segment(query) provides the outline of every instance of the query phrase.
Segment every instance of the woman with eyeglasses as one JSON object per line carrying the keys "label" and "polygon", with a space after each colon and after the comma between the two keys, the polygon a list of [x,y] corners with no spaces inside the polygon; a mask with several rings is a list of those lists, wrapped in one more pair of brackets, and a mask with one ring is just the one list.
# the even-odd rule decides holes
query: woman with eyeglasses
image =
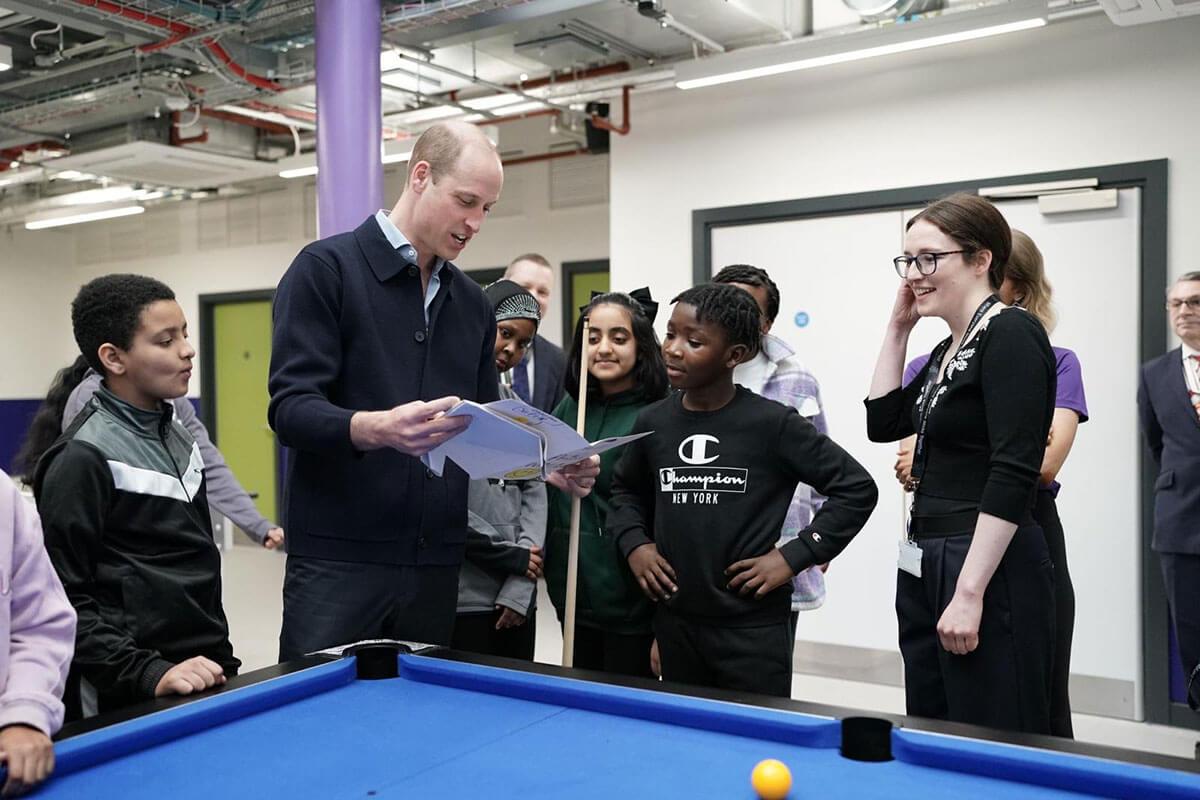
{"label": "woman with eyeglasses", "polygon": [[[1050,697],[1052,735],[1074,738],[1069,697],[1069,674],[1075,612],[1075,597],[1067,560],[1065,535],[1057,508],[1057,497],[1061,488],[1057,478],[1071,450],[1079,425],[1089,419],[1080,362],[1072,350],[1055,346],[1056,374],[1055,410],[1040,473],[1034,518],[1043,531],[1054,567],[1055,585],[1055,640]],[[1045,275],[1043,255],[1030,237],[1017,229],[1012,229],[1012,252],[1006,266],[1004,280],[997,293],[1004,303],[1021,307],[1037,318],[1049,334],[1055,329],[1056,317],[1052,302],[1052,287]],[[910,479],[915,436],[909,436],[901,445],[895,469],[898,480],[905,486]],[[903,384],[910,385],[929,360],[927,353],[912,360],[905,369]]]}
{"label": "woman with eyeglasses", "polygon": [[[904,255],[894,259],[900,282],[866,404],[869,439],[881,442],[917,435],[910,485],[914,498],[908,540],[901,542],[896,602],[908,714],[1033,733],[1050,733],[1049,695],[1054,643],[1053,567],[1042,531],[1034,520],[1035,493],[1054,409],[1055,359],[1041,323],[1025,310],[1005,305],[997,295],[1012,248],[1011,232],[1001,213],[986,199],[958,193],[930,205],[907,223]],[[928,363],[907,388],[901,382],[910,332],[923,316],[945,321],[951,334],[935,348]]]}

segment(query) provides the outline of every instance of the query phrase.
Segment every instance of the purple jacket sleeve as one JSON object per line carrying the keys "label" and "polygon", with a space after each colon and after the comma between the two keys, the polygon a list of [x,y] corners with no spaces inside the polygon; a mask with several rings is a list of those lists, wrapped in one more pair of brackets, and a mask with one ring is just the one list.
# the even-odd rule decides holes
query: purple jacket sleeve
{"label": "purple jacket sleeve", "polygon": [[1073,410],[1077,413],[1080,423],[1086,422],[1089,418],[1082,376],[1081,366],[1077,356],[1073,351],[1063,348],[1052,348],[1056,358],[1057,383],[1055,407]]}
{"label": "purple jacket sleeve", "polygon": [[262,543],[267,531],[275,525],[260,514],[252,499],[238,481],[222,455],[212,442],[206,429],[197,416],[191,402],[186,398],[178,398],[173,403],[178,419],[192,435],[200,449],[205,468],[206,488],[209,504],[258,543]]}
{"label": "purple jacket sleeve", "polygon": [[8,632],[7,640],[0,644],[0,663],[5,662],[3,691],[0,695],[0,727],[21,723],[36,728],[49,736],[61,728],[64,711],[61,699],[72,655],[75,636],[76,615],[51,564],[44,546],[40,521],[32,505],[22,497],[7,475],[0,471],[0,549],[0,557],[3,561]]}

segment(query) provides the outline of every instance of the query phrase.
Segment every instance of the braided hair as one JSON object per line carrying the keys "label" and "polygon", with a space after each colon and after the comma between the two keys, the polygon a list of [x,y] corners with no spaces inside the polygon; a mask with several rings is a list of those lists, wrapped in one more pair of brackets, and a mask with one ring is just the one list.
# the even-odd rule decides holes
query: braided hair
{"label": "braided hair", "polygon": [[744,345],[747,349],[746,361],[758,355],[761,345],[761,317],[757,303],[751,295],[740,288],[725,284],[709,283],[686,290],[675,297],[671,303],[685,303],[694,307],[697,320],[702,323],[714,323],[723,329],[729,345]]}
{"label": "braided hair", "polygon": [[765,289],[767,293],[767,305],[766,314],[769,322],[773,323],[779,312],[781,299],[779,290],[776,284],[770,277],[766,270],[746,264],[736,264],[723,267],[713,278],[713,282],[719,284],[730,284],[735,283]]}

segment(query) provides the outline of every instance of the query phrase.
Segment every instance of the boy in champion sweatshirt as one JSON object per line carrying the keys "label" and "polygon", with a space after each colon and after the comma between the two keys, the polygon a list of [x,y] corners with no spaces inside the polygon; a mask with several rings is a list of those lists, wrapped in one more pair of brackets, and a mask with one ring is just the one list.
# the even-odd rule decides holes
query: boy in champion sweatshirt
{"label": "boy in champion sweatshirt", "polygon": [[[632,432],[655,431],[652,436],[630,443],[617,467],[608,524],[641,587],[658,605],[654,626],[664,680],[783,696],[790,696],[792,639],[790,616],[791,579],[801,570],[836,557],[865,524],[877,501],[877,488],[868,473],[852,457],[792,409],[733,384],[733,368],[754,354],[760,340],[759,310],[753,298],[742,289],[711,283],[678,295],[662,346],[669,381],[679,392],[643,410]],[[797,483],[806,483],[829,499],[796,539],[775,547]]]}

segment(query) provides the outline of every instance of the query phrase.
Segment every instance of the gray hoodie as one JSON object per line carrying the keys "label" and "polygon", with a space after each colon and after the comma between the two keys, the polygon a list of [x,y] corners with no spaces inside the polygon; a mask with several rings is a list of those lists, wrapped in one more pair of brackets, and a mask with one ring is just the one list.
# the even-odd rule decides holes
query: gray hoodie
{"label": "gray hoodie", "polygon": [[540,481],[500,481],[476,480],[470,482],[468,492],[468,528],[465,560],[460,570],[457,613],[491,612],[501,604],[527,617],[534,611],[537,582],[525,577],[531,547],[544,547],[547,522],[547,498],[545,484]]}

